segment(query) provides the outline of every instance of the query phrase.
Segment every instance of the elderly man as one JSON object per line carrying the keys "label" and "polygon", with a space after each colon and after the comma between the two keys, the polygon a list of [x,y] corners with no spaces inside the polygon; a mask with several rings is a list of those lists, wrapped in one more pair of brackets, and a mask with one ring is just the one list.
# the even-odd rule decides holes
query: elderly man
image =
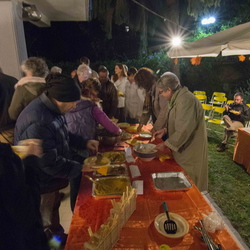
{"label": "elderly man", "polygon": [[89,149],[93,151],[98,151],[99,141],[91,140],[86,141],[82,137],[69,133],[67,129],[67,124],[64,115],[72,109],[76,107],[76,101],[80,99],[80,89],[76,82],[70,77],[60,74],[54,74],[48,78],[48,90],[28,105],[22,112],[18,118],[15,129],[15,144],[22,140],[31,138],[42,139],[43,143],[42,145],[44,153],[42,160],[42,165],[40,169],[39,177],[41,190],[41,204],[40,209],[42,214],[43,222],[45,229],[53,234],[60,236],[65,242],[65,236],[64,231],[59,222],[59,208],[60,204],[59,189],[65,187],[70,179],[71,191],[71,209],[73,211],[82,175],[82,171],[92,171],[91,166],[83,164],[84,159],[76,154],[73,161],[70,150],[70,146],[80,149]]}
{"label": "elderly man", "polygon": [[218,152],[224,152],[226,149],[226,145],[230,137],[232,137],[235,131],[239,128],[240,128],[244,127],[245,121],[249,120],[249,108],[244,104],[243,103],[243,94],[241,93],[236,93],[234,96],[234,102],[228,105],[225,105],[225,109],[223,119],[226,126],[224,133],[223,140],[221,144],[217,149]]}
{"label": "elderly man", "polygon": [[[80,58],[80,61],[81,65],[85,65],[89,67],[90,67],[90,59],[84,56]],[[90,77],[97,78],[98,78],[98,76],[97,72],[91,69],[91,73]],[[75,78],[75,77],[77,74],[77,70],[75,70],[71,72],[71,77],[74,78]]]}
{"label": "elderly man", "polygon": [[90,68],[88,67],[90,66],[84,65],[80,65],[77,69],[77,75],[73,78],[79,85],[81,88],[81,84],[91,76],[91,72],[92,72]]}
{"label": "elderly man", "polygon": [[1,67],[0,70],[0,142],[3,142],[13,144],[13,139],[14,133],[13,135],[13,130],[15,123],[11,121],[8,113],[8,109],[12,99],[14,92],[14,87],[18,80],[15,78],[11,76],[7,75],[3,73]]}
{"label": "elderly man", "polygon": [[115,117],[114,116],[115,114],[117,109],[118,103],[118,94],[116,86],[110,81],[109,77],[109,73],[108,69],[104,66],[100,66],[98,70],[99,80],[101,83],[101,89],[99,95],[99,97],[102,101],[102,106],[103,110],[109,118]]}
{"label": "elderly man", "polygon": [[168,147],[172,151],[174,158],[179,165],[183,167],[199,189],[201,191],[207,190],[208,186],[208,172],[207,149],[207,141],[206,128],[204,118],[204,113],[200,102],[186,87],[182,87],[178,78],[176,75],[170,72],[165,72],[160,78],[157,83],[160,93],[163,96],[169,101],[169,107],[166,114],[168,118],[164,129],[160,130],[155,133],[156,138],[160,138],[166,134],[167,138],[164,142],[157,145],[156,148],[161,151]]}

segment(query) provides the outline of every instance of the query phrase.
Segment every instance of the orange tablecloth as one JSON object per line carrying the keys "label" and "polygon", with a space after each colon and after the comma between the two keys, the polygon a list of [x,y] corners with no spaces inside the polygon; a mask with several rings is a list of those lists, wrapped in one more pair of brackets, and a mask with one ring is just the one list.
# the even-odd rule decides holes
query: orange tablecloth
{"label": "orange tablecloth", "polygon": [[250,133],[249,133],[245,131],[241,128],[239,128],[238,131],[238,135],[234,150],[234,154],[233,159],[234,161],[245,166],[248,173],[250,173]]}
{"label": "orange tablecloth", "polygon": [[[167,160],[161,163],[157,158],[150,162],[143,162],[137,159],[135,164],[140,168],[141,176],[131,180],[144,180],[144,195],[137,195],[137,205],[136,210],[132,215],[123,228],[120,233],[120,238],[114,249],[159,249],[160,244],[168,244],[173,249],[206,249],[206,246],[200,240],[200,234],[197,230],[193,228],[195,224],[199,225],[198,220],[203,218],[202,213],[207,213],[213,211],[194,184],[188,191],[170,192],[155,190],[151,175],[152,173],[174,171],[184,171],[174,160]],[[81,186],[79,191],[78,198],[70,228],[65,250],[83,250],[83,243],[89,240],[88,227],[90,226],[95,233],[100,226],[109,216],[109,211],[112,206],[109,199],[97,199],[91,196],[92,188],[92,183],[85,178],[82,178]],[[187,220],[190,228],[187,235],[179,239],[170,239],[165,237],[158,233],[154,226],[154,219],[160,213],[164,212],[162,205],[163,200],[167,202],[170,211],[179,214]],[[240,249],[226,229],[223,229],[212,236],[214,241],[221,244],[224,249]]]}

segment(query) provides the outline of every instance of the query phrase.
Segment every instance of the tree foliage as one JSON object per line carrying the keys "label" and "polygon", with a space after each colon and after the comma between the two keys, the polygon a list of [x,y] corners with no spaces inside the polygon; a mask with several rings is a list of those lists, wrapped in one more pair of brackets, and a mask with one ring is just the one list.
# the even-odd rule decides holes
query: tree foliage
{"label": "tree foliage", "polygon": [[[93,3],[93,18],[96,19],[101,20],[103,24],[103,29],[106,33],[106,37],[111,40],[112,36],[112,29],[113,25],[128,25],[130,30],[136,32],[140,32],[141,51],[147,51],[147,46],[148,36],[153,36],[158,26],[164,22],[163,17],[169,18],[169,14],[168,11],[171,10],[172,6],[176,4],[179,6],[179,0],[136,0],[140,5],[139,5],[132,0],[94,0]],[[205,11],[209,7],[214,6],[218,6],[221,0],[185,0],[186,4],[188,3],[187,12],[190,15],[197,17],[200,11]],[[151,10],[159,15],[154,14],[142,7],[142,5]],[[178,23],[178,18],[174,21]],[[178,16],[178,12],[174,14]]]}

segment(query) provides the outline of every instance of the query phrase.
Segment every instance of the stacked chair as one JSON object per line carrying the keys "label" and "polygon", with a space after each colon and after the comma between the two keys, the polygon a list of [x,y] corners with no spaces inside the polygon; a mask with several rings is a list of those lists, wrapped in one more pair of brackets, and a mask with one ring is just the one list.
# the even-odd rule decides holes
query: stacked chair
{"label": "stacked chair", "polygon": [[226,94],[222,92],[214,92],[209,103],[213,106],[215,105],[218,106],[222,107],[227,101]]}
{"label": "stacked chair", "polygon": [[212,114],[213,106],[211,105],[202,103],[202,106],[204,111],[204,115],[205,121],[207,121],[211,119],[212,118]]}
{"label": "stacked chair", "polygon": [[194,91],[193,94],[199,99],[201,103],[206,103],[207,102],[207,98],[206,93],[205,91]]}
{"label": "stacked chair", "polygon": [[208,119],[208,126],[209,128],[209,124],[215,124],[221,126],[224,124],[223,117],[223,113],[225,110],[225,108],[223,107],[219,107],[213,106],[212,109],[211,115],[211,119]]}
{"label": "stacked chair", "polygon": [[228,105],[234,102],[234,100],[227,100],[226,104]]}

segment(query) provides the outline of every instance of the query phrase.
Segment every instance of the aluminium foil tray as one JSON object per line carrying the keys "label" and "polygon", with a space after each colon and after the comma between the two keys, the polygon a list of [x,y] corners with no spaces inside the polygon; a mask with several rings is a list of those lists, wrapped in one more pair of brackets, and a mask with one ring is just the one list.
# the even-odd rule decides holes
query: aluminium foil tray
{"label": "aluminium foil tray", "polygon": [[172,191],[185,191],[192,187],[192,184],[187,177],[183,172],[162,172],[160,173],[154,173],[153,172],[152,177],[154,184],[154,185],[157,190]]}

